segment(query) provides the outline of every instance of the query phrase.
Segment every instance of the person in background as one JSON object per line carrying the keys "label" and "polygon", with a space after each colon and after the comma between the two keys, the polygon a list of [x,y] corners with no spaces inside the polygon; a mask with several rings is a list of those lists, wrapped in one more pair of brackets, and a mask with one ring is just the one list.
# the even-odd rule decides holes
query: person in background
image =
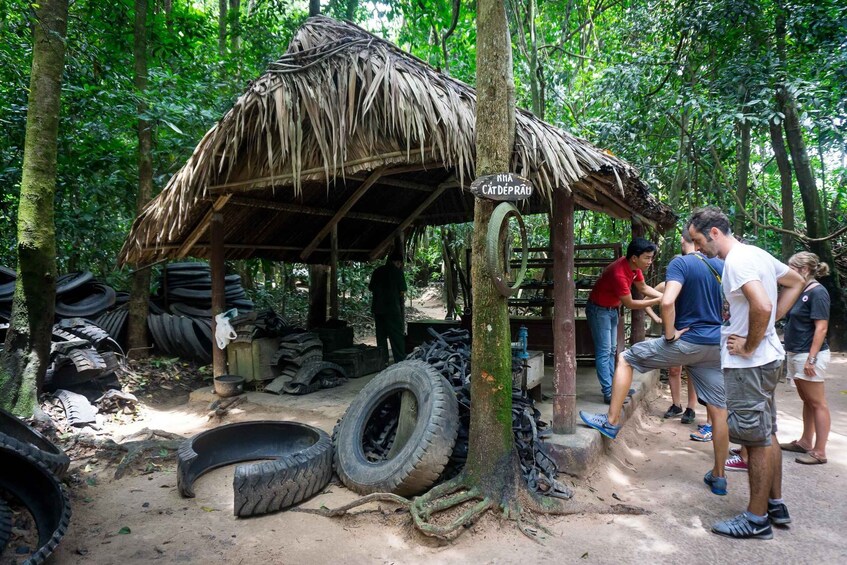
{"label": "person in background", "polygon": [[[596,371],[605,403],[610,405],[612,392],[612,381],[615,370],[615,359],[617,351],[617,331],[620,305],[624,305],[632,310],[648,308],[660,302],[662,294],[646,284],[643,273],[652,263],[657,248],[655,244],[643,238],[638,237],[633,239],[627,248],[626,256],[618,259],[606,266],[591,291],[586,308],[587,321],[594,341]],[[632,285],[648,298],[642,299],[634,299],[631,294]]]}
{"label": "person in background", "polygon": [[824,381],[831,354],[826,338],[830,313],[830,296],[826,288],[817,281],[817,277],[829,274],[829,265],[821,262],[815,253],[801,252],[792,256],[788,262],[789,267],[803,277],[805,284],[800,298],[790,310],[784,333],[784,346],[787,352],[787,378],[793,379],[798,393],[803,401],[803,431],[801,439],[779,445],[782,450],[801,453],[794,461],[803,464],[823,464],[827,462],[826,447],[831,420],[824,389]]}
{"label": "person in background", "polygon": [[401,252],[395,251],[389,256],[384,265],[377,268],[372,274],[369,284],[369,288],[372,293],[372,303],[371,310],[374,315],[376,339],[377,346],[382,350],[383,361],[387,363],[388,347],[390,342],[393,359],[395,363],[405,359],[404,312],[404,301],[407,288],[403,271],[403,257]]}
{"label": "person in background", "polygon": [[750,492],[747,510],[735,517],[713,524],[712,531],[717,534],[738,539],[773,539],[771,523],[784,526],[792,521],[782,497],[781,453],[777,439],[775,391],[785,352],[776,334],[774,322],[785,315],[798,297],[804,285],[803,277],[761,249],[741,243],[731,233],[729,219],[718,208],[708,207],[695,210],[689,221],[689,232],[697,248],[708,257],[719,257],[726,261],[721,279],[723,292],[729,306],[729,317],[721,329],[721,365],[724,375],[730,440],[747,448]]}

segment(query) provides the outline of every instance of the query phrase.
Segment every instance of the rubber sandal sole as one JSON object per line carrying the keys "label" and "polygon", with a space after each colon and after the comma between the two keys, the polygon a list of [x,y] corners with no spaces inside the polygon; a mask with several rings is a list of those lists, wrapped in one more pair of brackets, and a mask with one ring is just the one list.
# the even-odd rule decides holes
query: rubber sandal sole
{"label": "rubber sandal sole", "polygon": [[801,464],[808,465],[812,465],[827,464],[827,458],[823,457],[819,457],[813,454],[807,452],[802,456],[794,458],[796,462]]}
{"label": "rubber sandal sole", "polygon": [[796,440],[789,443],[780,443],[780,449],[784,451],[806,454],[808,450],[799,445]]}

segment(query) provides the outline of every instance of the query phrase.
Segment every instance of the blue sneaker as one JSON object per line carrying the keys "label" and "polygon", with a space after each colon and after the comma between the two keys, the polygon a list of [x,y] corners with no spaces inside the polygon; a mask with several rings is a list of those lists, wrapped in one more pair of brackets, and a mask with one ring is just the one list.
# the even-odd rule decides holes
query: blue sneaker
{"label": "blue sneaker", "polygon": [[761,539],[768,540],[773,538],[773,531],[770,523],[766,520],[763,524],[750,520],[746,511],[736,517],[720,522],[714,524],[712,528],[712,532],[721,535],[738,539]]}
{"label": "blue sneaker", "polygon": [[713,434],[711,425],[706,424],[699,426],[698,432],[692,433],[690,435],[690,439],[694,441],[703,442],[707,442],[712,441]]}
{"label": "blue sneaker", "polygon": [[714,477],[711,470],[706,473],[704,477],[704,482],[709,485],[713,494],[720,495],[727,495],[727,479],[724,477]]}
{"label": "blue sneaker", "polygon": [[590,427],[596,429],[603,435],[611,439],[615,439],[621,427],[620,425],[613,425],[609,422],[606,414],[587,413],[580,410],[579,415],[583,422]]}

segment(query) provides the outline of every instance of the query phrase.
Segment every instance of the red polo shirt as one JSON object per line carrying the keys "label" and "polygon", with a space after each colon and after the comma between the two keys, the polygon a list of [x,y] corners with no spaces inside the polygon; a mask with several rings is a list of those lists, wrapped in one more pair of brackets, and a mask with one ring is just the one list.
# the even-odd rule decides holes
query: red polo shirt
{"label": "red polo shirt", "polygon": [[595,284],[589,296],[589,300],[599,306],[612,308],[621,306],[621,296],[630,295],[633,282],[639,282],[645,280],[641,269],[631,270],[626,257],[621,257],[605,267],[600,277]]}

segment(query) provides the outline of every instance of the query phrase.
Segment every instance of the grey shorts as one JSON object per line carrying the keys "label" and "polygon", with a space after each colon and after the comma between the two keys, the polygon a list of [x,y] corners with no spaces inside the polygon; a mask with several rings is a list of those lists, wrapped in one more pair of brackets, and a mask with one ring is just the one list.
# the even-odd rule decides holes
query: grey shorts
{"label": "grey shorts", "polygon": [[778,360],[762,366],[750,368],[725,368],[724,372],[727,400],[729,437],[731,442],[754,447],[771,445],[771,436],[777,432],[776,418],[775,391],[782,366],[782,360]]}
{"label": "grey shorts", "polygon": [[722,408],[726,407],[725,385],[720,363],[720,346],[696,344],[680,340],[669,343],[662,337],[638,343],[623,353],[623,358],[639,372],[646,372],[653,369],[671,368],[682,365],[686,367],[695,387],[698,399],[703,404]]}

